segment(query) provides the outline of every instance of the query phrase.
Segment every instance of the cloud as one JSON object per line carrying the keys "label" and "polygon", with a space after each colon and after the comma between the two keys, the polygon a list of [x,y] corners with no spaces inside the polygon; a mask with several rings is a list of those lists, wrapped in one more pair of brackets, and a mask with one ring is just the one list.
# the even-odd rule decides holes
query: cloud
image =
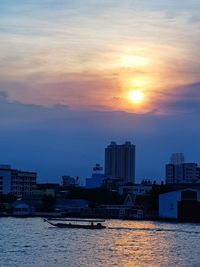
{"label": "cloud", "polygon": [[[200,73],[199,49],[199,20],[192,20],[199,4],[193,1],[189,5],[185,0],[183,4],[175,3],[170,0],[159,3],[155,1],[100,1],[74,1],[48,1],[42,2],[37,0],[32,2],[22,1],[8,4],[4,1],[0,3],[2,16],[0,39],[2,40],[0,51],[0,89],[7,93],[10,101],[16,101],[26,104],[31,104],[45,106],[53,106],[57,104],[70,106],[74,110],[84,110],[111,111],[115,110],[149,113],[153,110],[159,112],[178,111],[178,104],[175,110],[175,102],[179,102],[178,97],[174,96],[176,101],[168,96],[164,97],[164,93],[172,94],[175,87],[181,92],[181,86],[198,82]],[[143,79],[149,82],[144,90],[146,101],[141,109],[132,106],[127,99],[128,91],[132,88],[129,82],[133,79]],[[143,58],[147,60],[148,64],[144,66],[134,66],[134,60],[132,65],[127,68],[120,62],[123,57],[137,59]]]}
{"label": "cloud", "polygon": [[192,84],[189,84],[172,88],[169,93],[167,92],[162,92],[160,93],[161,97],[164,96],[164,97],[159,103],[157,106],[157,110],[162,111],[173,114],[180,113],[185,113],[185,114],[189,113],[193,113],[200,114],[200,83],[196,83]]}
{"label": "cloud", "polygon": [[4,99],[8,98],[8,96],[7,92],[1,91],[0,92],[0,100],[6,100]]}
{"label": "cloud", "polygon": [[6,92],[0,91],[0,121],[2,128],[2,130],[7,128],[9,129],[11,128],[18,129],[18,125],[23,125],[24,123],[23,129],[26,130],[28,129],[30,125],[38,124],[42,124],[45,121],[56,120],[56,118],[62,118],[69,111],[70,107],[66,105],[56,105],[50,108],[45,108],[44,106],[32,104],[24,104],[18,101],[14,101],[10,100]]}
{"label": "cloud", "polygon": [[137,181],[145,177],[156,179],[163,179],[164,173],[164,166],[172,152],[177,151],[184,152],[188,160],[200,162],[200,152],[199,138],[200,126],[197,122],[197,115],[193,113],[186,114],[180,113],[161,115],[151,112],[144,114],[134,114],[118,111],[74,111],[68,107],[62,106],[54,106],[50,108],[37,105],[30,105],[14,101],[12,102],[2,93],[0,105],[0,143],[1,149],[0,162],[5,163],[9,163],[18,168],[38,171],[40,181],[58,181],[63,174],[78,175],[83,179],[91,175],[93,165],[97,162],[104,164],[104,149],[110,141],[115,140],[119,143],[129,140],[136,144],[137,150]]}
{"label": "cloud", "polygon": [[[200,114],[199,103],[199,78],[200,74],[199,47],[200,40],[199,29],[200,25],[199,14],[200,1],[180,1],[171,0],[163,1],[146,0],[126,1],[115,0],[105,1],[66,1],[62,0],[34,1],[14,1],[0,0],[1,25],[0,71],[0,144],[1,148],[0,161],[11,163],[18,167],[38,170],[42,178],[55,179],[64,174],[80,175],[83,177],[89,175],[93,164],[97,162],[103,163],[104,148],[112,139],[121,143],[129,139],[137,144],[137,178],[152,176],[160,179],[164,174],[164,165],[172,151],[186,152],[191,161],[199,161],[199,129],[198,118]],[[126,98],[132,79],[148,80],[147,88],[143,88],[147,101],[143,103],[143,115],[129,105]],[[142,67],[134,66],[124,67],[120,60],[124,55],[127,57],[148,59],[148,64]]]}

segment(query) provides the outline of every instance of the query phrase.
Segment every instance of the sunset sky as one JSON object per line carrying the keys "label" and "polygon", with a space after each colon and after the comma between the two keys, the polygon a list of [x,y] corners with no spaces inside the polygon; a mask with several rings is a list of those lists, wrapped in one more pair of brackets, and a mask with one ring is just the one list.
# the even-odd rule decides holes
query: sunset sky
{"label": "sunset sky", "polygon": [[135,143],[137,151],[136,177],[139,182],[143,177],[161,180],[164,176],[164,166],[173,152],[184,152],[187,160],[200,163],[200,34],[200,0],[184,0],[180,1],[168,0],[123,0],[0,0],[0,9],[0,145],[0,163],[11,163],[14,167],[38,171],[41,181],[56,181],[62,174],[78,175],[84,178],[91,174],[91,168],[97,162],[104,164],[104,149],[110,141],[122,142],[129,140]]}

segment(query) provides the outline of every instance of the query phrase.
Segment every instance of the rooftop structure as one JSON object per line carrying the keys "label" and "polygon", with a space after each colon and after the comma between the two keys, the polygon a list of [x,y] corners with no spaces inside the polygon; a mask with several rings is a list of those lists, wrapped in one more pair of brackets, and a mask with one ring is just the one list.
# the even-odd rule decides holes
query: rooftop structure
{"label": "rooftop structure", "polygon": [[170,163],[176,165],[183,164],[185,161],[184,154],[182,153],[173,153],[170,158]]}
{"label": "rooftop structure", "polygon": [[92,176],[91,178],[86,178],[86,188],[96,188],[100,187],[103,183],[105,179],[105,176],[102,171],[103,171],[103,168],[99,165],[101,164],[97,164],[93,167],[93,171]]}

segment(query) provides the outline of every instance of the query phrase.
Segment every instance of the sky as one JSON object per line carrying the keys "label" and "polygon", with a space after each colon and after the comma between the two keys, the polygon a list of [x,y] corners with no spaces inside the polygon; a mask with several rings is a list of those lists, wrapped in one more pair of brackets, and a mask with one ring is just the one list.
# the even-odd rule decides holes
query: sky
{"label": "sky", "polygon": [[[184,0],[180,1],[168,0],[127,0],[123,1],[115,0],[0,0],[0,7],[0,153],[0,161],[3,165],[8,163],[17,168],[38,172],[39,182],[60,182],[62,175],[80,176],[82,181],[91,175],[93,164],[98,163],[104,165],[104,149],[112,140],[120,144],[130,141],[136,145],[136,181],[140,182],[144,177],[159,181],[165,178],[165,166],[172,152],[184,152],[186,161],[200,163],[200,60],[199,56],[200,32],[200,0]],[[140,93],[140,100],[135,99],[134,92]]]}

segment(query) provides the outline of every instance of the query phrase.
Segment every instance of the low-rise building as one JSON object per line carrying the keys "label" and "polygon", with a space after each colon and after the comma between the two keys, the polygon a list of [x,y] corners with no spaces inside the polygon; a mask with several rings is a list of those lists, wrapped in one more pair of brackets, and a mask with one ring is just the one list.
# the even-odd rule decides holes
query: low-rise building
{"label": "low-rise building", "polygon": [[168,219],[189,220],[200,220],[200,190],[196,189],[192,189],[188,189],[178,190],[176,191],[165,193],[159,195],[159,217],[162,219]]}
{"label": "low-rise building", "polygon": [[13,215],[16,216],[27,216],[32,215],[35,209],[27,203],[25,201],[21,200],[16,200],[13,204]]}
{"label": "low-rise building", "polygon": [[26,195],[30,195],[32,194],[36,184],[37,174],[36,172],[23,171],[15,169],[12,169],[10,165],[0,165],[0,193],[3,194],[12,194],[19,197]]}

